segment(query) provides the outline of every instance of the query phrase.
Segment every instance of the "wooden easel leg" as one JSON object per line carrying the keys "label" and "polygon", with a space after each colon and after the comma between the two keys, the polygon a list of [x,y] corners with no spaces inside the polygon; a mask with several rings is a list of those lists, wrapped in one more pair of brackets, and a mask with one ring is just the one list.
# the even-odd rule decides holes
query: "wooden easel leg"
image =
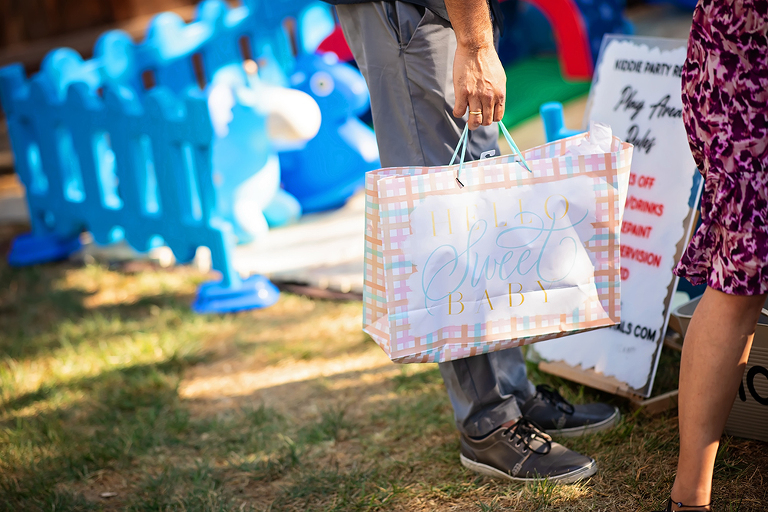
{"label": "wooden easel leg", "polygon": [[644,414],[651,416],[662,413],[677,407],[678,389],[647,399],[632,392],[625,383],[598,373],[591,369],[586,370],[580,367],[573,367],[562,362],[553,362],[541,361],[538,366],[541,371],[609,393],[628,399],[633,410],[641,409]]}
{"label": "wooden easel leg", "polygon": [[682,343],[683,339],[681,335],[677,333],[672,333],[674,334],[665,337],[663,341],[664,345],[669,348],[681,352],[682,350]]}
{"label": "wooden easel leg", "polygon": [[651,416],[659,414],[675,408],[677,407],[679,390],[675,390],[647,399],[630,399],[631,406],[633,410],[641,409],[644,414]]}

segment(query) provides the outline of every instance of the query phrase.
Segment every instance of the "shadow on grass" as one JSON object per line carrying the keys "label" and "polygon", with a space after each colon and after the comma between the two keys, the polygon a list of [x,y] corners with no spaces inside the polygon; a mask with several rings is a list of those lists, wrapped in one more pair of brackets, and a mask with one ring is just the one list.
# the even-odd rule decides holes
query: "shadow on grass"
{"label": "shadow on grass", "polygon": [[[237,458],[229,464],[229,470],[247,474],[249,479],[270,481],[281,476],[298,462],[296,446],[279,440],[285,425],[284,419],[268,410],[258,409],[243,415],[239,424],[217,419],[193,423],[178,396],[177,387],[184,367],[199,362],[199,358],[169,360],[159,364],[130,366],[48,388],[45,398],[60,397],[58,404],[26,417],[18,417],[0,424],[0,510],[86,510],[97,507],[98,501],[83,502],[83,496],[70,489],[87,485],[90,479],[104,471],[132,473],[138,468],[139,475],[134,474],[130,494],[109,503],[133,510],[232,510],[234,492],[227,487],[229,478],[215,462],[233,450],[262,454],[257,458]],[[9,407],[32,406],[43,399],[39,393],[29,393],[10,403]],[[226,433],[220,441],[203,443],[200,438],[222,433]]]}
{"label": "shadow on grass", "polygon": [[35,414],[4,422],[3,429],[3,475],[0,479],[2,499],[10,511],[50,506],[59,494],[54,486],[57,482],[87,478],[93,471],[114,465],[121,465],[157,446],[172,446],[177,443],[176,435],[185,429],[188,423],[188,414],[178,406],[176,387],[184,361],[170,361],[166,364],[132,366],[48,388],[42,392],[26,394],[7,404],[8,409],[31,406],[46,399],[58,397],[60,403]]}
{"label": "shadow on grass", "polygon": [[[189,306],[193,297],[187,294],[169,293],[139,296],[133,301],[88,308],[84,302],[95,293],[81,288],[72,287],[62,288],[59,283],[64,279],[67,271],[78,268],[68,263],[59,263],[19,268],[8,267],[4,262],[0,262],[0,334],[0,354],[16,360],[30,359],[65,345],[74,349],[88,340],[86,336],[65,336],[58,328],[63,324],[82,324],[87,321],[104,323],[114,321],[124,324],[130,321],[139,322],[152,316],[152,309],[158,307],[177,312],[182,318],[192,316]],[[132,334],[128,328],[123,334]]]}
{"label": "shadow on grass", "polygon": [[[131,486],[130,497],[109,502],[133,510],[245,510],[237,494],[254,482],[270,482],[283,477],[302,463],[296,474],[296,482],[286,485],[279,501],[288,504],[311,497],[312,503],[319,503],[336,483],[340,484],[332,498],[340,503],[386,501],[387,497],[375,488],[383,483],[378,479],[369,483],[361,494],[356,489],[358,479],[377,472],[374,466],[361,471],[318,467],[311,457],[312,446],[349,440],[356,425],[345,418],[344,409],[326,409],[317,421],[294,425],[276,411],[263,407],[246,409],[228,417],[215,416],[193,422],[178,395],[177,388],[183,369],[200,361],[194,358],[149,365],[134,365],[50,387],[46,391],[25,394],[7,404],[9,410],[40,405],[39,413],[0,423],[0,510],[83,510],[99,508],[68,488],[86,486],[93,475],[106,470],[131,473],[137,471],[141,474]],[[394,437],[411,442],[420,435],[413,422],[416,409],[421,418],[429,408],[422,399],[413,410],[401,404],[387,413],[387,427]],[[445,403],[430,404],[440,412],[431,419],[446,427]],[[246,475],[246,485],[237,484],[237,475]],[[374,390],[361,387],[360,392],[367,395]],[[46,400],[55,402],[53,407],[43,407]]]}
{"label": "shadow on grass", "polygon": [[97,390],[102,393],[109,391],[108,395],[100,396],[98,401],[105,407],[112,407],[118,410],[131,410],[143,406],[149,406],[161,400],[164,384],[157,378],[161,375],[179,375],[184,368],[207,360],[206,355],[193,355],[180,359],[174,358],[155,364],[127,366],[93,376],[54,385],[45,385],[33,392],[25,393],[4,403],[3,407],[6,412],[14,411],[48,399],[58,394],[65,392],[80,394]]}
{"label": "shadow on grass", "polygon": [[[198,347],[152,363],[106,367],[99,375],[49,382],[32,391],[12,396],[3,406],[4,423],[0,424],[0,510],[83,510],[108,508],[126,510],[444,510],[652,510],[669,491],[678,443],[674,416],[647,418],[624,411],[625,419],[615,430],[563,443],[597,459],[601,472],[583,487],[521,486],[478,477],[458,464],[458,440],[449,403],[437,367],[418,372],[411,366],[390,377],[391,366],[349,371],[266,386],[193,418],[190,403],[179,398],[179,382],[190,367],[219,359]],[[117,340],[164,328],[163,336],[187,336],[175,348],[207,331],[180,328],[185,322],[230,327],[235,331],[271,329],[270,336],[247,336],[233,343],[236,358],[252,351],[302,360],[301,351],[330,358],[371,347],[360,333],[335,344],[333,319],[343,313],[320,302],[231,317],[196,317],[187,310],[191,295],[170,292],[140,296],[131,302],[84,307],[90,296],[86,289],[58,287],[68,266],[56,265],[19,270],[0,269],[0,351],[23,361],[63,346],[57,326],[66,323],[86,327],[66,344],[98,343],[101,332]],[[768,448],[756,442],[733,440],[725,444],[718,456],[716,480],[720,503],[738,503],[740,493],[746,497],[741,511],[760,510],[767,491],[756,483],[768,465]],[[624,407],[624,401],[530,369],[532,380],[552,384],[573,402],[608,401]],[[114,472],[126,481],[119,495],[108,502],[99,498],[101,473]],[[266,398],[298,401],[294,409],[315,409],[293,417],[263,404]],[[226,376],[225,364],[207,364],[213,379]],[[326,319],[330,326],[319,344],[310,338]],[[298,327],[289,344],[281,334]],[[165,317],[153,320],[158,309]]]}
{"label": "shadow on grass", "polygon": [[[63,263],[13,269],[0,260],[0,354],[18,362],[29,361],[62,348],[78,350],[82,345],[94,346],[105,343],[105,334],[112,338],[129,337],[141,332],[162,334],[173,331],[182,331],[186,325],[221,324],[242,326],[232,332],[232,349],[242,356],[260,353],[268,364],[286,358],[309,360],[320,356],[328,358],[368,350],[371,342],[367,336],[359,333],[357,342],[336,347],[313,340],[313,328],[322,325],[326,318],[329,306],[322,301],[316,301],[322,306],[308,310],[283,310],[273,315],[259,311],[242,313],[238,315],[195,315],[190,308],[195,289],[188,285],[206,279],[200,274],[182,275],[188,293],[180,292],[178,284],[157,287],[163,291],[130,290],[129,298],[109,303],[87,304],[96,292],[91,290],[100,277],[125,278],[125,274],[100,267],[85,268]],[[90,287],[77,283],[62,285],[68,273],[73,271],[80,274],[92,273]],[[298,330],[293,343],[286,343],[280,334],[289,329]],[[153,269],[161,280],[180,270]],[[257,336],[261,330],[275,331],[272,337]],[[111,284],[100,286],[99,291],[117,287]],[[199,333],[189,331],[202,344]]]}
{"label": "shadow on grass", "polygon": [[[477,504],[461,510],[606,510],[609,504],[617,510],[648,510],[669,488],[677,445],[674,423],[663,417],[650,419],[628,415],[616,429],[594,436],[564,441],[568,446],[596,457],[602,471],[580,494],[558,487],[513,485],[478,477],[458,465],[458,437],[453,426],[452,414],[437,368],[415,373],[406,370],[383,381],[363,382],[381,369],[348,372],[266,388],[262,393],[300,395],[308,389],[354,379],[358,401],[341,406],[320,406],[319,415],[297,421],[267,407],[253,404],[247,396],[228,413],[192,420],[176,389],[183,371],[199,359],[168,360],[159,364],[130,366],[50,388],[48,396],[67,395],[73,400],[33,416],[19,417],[2,425],[3,437],[0,506],[12,510],[84,510],[98,506],[98,500],[83,501],[82,491],[99,471],[112,470],[130,476],[129,490],[110,504],[128,510],[264,510],[334,510],[447,509],[458,503]],[[768,456],[764,448],[756,461],[742,453],[749,442],[740,441],[723,448],[719,461],[720,482],[744,482]],[[32,392],[9,405],[31,407],[38,398]],[[585,400],[594,399],[591,391],[582,392]],[[761,509],[743,505],[742,511]],[[753,490],[750,499],[761,499]],[[580,393],[574,385],[568,391]]]}

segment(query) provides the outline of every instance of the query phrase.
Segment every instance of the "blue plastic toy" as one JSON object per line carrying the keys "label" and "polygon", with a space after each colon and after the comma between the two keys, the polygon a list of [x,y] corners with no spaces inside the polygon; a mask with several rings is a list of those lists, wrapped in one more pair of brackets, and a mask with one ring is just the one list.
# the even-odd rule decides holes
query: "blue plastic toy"
{"label": "blue plastic toy", "polygon": [[297,21],[297,31],[298,37],[299,53],[308,54],[315,53],[324,40],[333,33],[336,27],[336,21],[329,5],[321,2],[316,2],[308,4],[299,14]]}
{"label": "blue plastic toy", "polygon": [[574,0],[581,11],[588,29],[591,49],[594,62],[596,62],[601,46],[604,34],[623,34],[630,35],[634,33],[634,26],[625,18],[623,14],[626,7],[626,0]]}
{"label": "blue plastic toy", "polygon": [[[504,18],[504,33],[500,41],[499,52],[501,61],[506,64],[527,56],[550,53],[554,54],[557,50],[554,34],[549,21],[537,7],[523,0],[507,0],[500,4]],[[573,0],[581,14],[582,20],[586,28],[593,61],[596,61],[604,35],[608,33],[633,34],[634,30],[633,26],[623,15],[627,0]]]}
{"label": "blue plastic toy", "polygon": [[[98,41],[92,59],[84,61],[72,50],[60,48],[47,56],[38,75],[28,81],[19,65],[0,69],[0,100],[6,113],[17,170],[26,187],[33,232],[14,241],[9,261],[20,266],[62,258],[78,248],[78,234],[89,229],[99,245],[124,240],[141,252],[166,243],[181,263],[189,261],[201,244],[211,249],[213,268],[222,273],[222,282],[201,287],[194,306],[196,311],[227,311],[266,306],[276,301],[277,290],[259,275],[242,281],[231,264],[234,242],[252,239],[269,226],[294,220],[301,210],[296,199],[280,188],[278,150],[306,151],[314,168],[297,172],[307,177],[317,172],[317,160],[328,164],[326,179],[307,184],[321,190],[320,196],[309,196],[311,205],[340,205],[354,186],[349,176],[360,178],[371,167],[360,155],[370,155],[376,144],[370,130],[348,118],[367,104],[367,91],[360,75],[321,59],[323,71],[339,85],[326,94],[321,80],[318,98],[328,98],[323,126],[329,131],[322,145],[304,144],[320,126],[318,105],[305,93],[285,89],[289,76],[296,76],[297,60],[292,50],[288,16],[298,20],[296,37],[309,47],[328,29],[328,18],[313,1],[297,0],[281,2],[249,1],[241,7],[230,8],[221,0],[207,0],[198,7],[196,20],[188,25],[173,13],[163,13],[152,20],[145,41],[135,44],[127,34],[117,31],[106,32]],[[327,145],[341,142],[341,157],[327,156]],[[317,72],[321,64],[300,64]],[[335,101],[342,97],[351,103],[341,107]],[[251,74],[245,72],[243,63],[250,64]]]}
{"label": "blue plastic toy", "polygon": [[[72,79],[86,80],[94,93],[101,83],[131,86],[141,93],[159,84],[179,93],[202,89],[208,94],[216,77],[227,77],[217,82],[229,86],[236,104],[208,103],[214,119],[231,118],[233,127],[224,126],[217,134],[228,139],[214,143],[214,159],[215,185],[224,188],[216,205],[222,218],[232,223],[239,243],[250,242],[266,232],[268,221],[270,226],[279,226],[296,220],[301,214],[299,203],[280,188],[280,170],[273,142],[266,131],[267,117],[273,113],[268,102],[261,101],[260,106],[240,103],[245,97],[253,97],[250,84],[243,67],[244,59],[254,57],[252,43],[257,38],[271,56],[273,47],[282,49],[289,44],[287,34],[272,30],[275,39],[268,45],[263,36],[256,38],[257,27],[247,8],[241,7],[230,9],[222,0],[208,0],[198,5],[196,21],[187,24],[175,13],[161,13],[151,21],[144,42],[135,45],[123,31],[106,32],[97,42],[94,59],[84,63],[69,49],[56,50],[49,56],[47,69],[53,74],[63,67]],[[302,142],[316,133],[316,128],[300,130],[305,134]],[[292,124],[301,124],[306,115],[297,112]],[[258,58],[273,69],[279,70],[279,63]],[[286,82],[281,71],[270,75],[278,82]],[[317,109],[313,104],[305,108],[311,113]],[[243,185],[243,190],[235,190],[235,185]],[[310,118],[309,125],[320,123]],[[233,107],[237,114],[232,120]]]}
{"label": "blue plastic toy", "polygon": [[563,105],[558,102],[549,102],[541,105],[540,110],[540,114],[543,122],[546,140],[548,142],[552,142],[560,139],[569,137],[583,132],[583,130],[574,130],[566,128],[564,122]]}
{"label": "blue plastic toy", "polygon": [[283,183],[286,190],[297,198],[305,212],[314,212],[342,206],[350,196],[364,184],[364,173],[380,167],[378,149],[373,131],[356,117],[366,111],[369,105],[369,95],[364,79],[357,69],[340,61],[331,53],[323,55],[305,54],[298,59],[291,80],[291,86],[310,94],[319,106],[322,114],[322,123],[317,136],[310,140],[302,150],[280,153]]}
{"label": "blue plastic toy", "polygon": [[[275,294],[256,293],[236,273],[231,260],[234,237],[231,226],[216,215],[211,153],[212,131],[206,100],[198,94],[187,94],[182,102],[167,89],[159,87],[142,98],[129,88],[105,86],[101,91],[103,98],[90,92],[91,82],[74,80],[76,67],[61,66],[63,72],[56,77],[45,71],[28,81],[20,64],[0,69],[0,100],[6,113],[17,172],[26,188],[34,239],[75,241],[83,230],[89,230],[98,244],[107,244],[124,240],[141,252],[161,243],[167,244],[181,263],[193,259],[197,247],[204,245],[210,248],[213,267],[223,275],[219,286],[227,289],[240,308],[246,303],[253,307],[263,307],[275,301]],[[23,256],[31,239],[27,236],[15,240],[10,261],[22,265],[38,262]],[[198,309],[205,310],[205,290],[201,290],[197,303]]]}
{"label": "blue plastic toy", "polygon": [[[311,95],[320,106],[323,121],[318,136],[308,143],[275,141],[274,149],[289,151],[261,172],[267,174],[281,173],[284,189],[270,185],[275,197],[266,204],[259,199],[263,214],[273,227],[292,221],[299,214],[293,194],[307,213],[341,206],[363,183],[365,172],[378,167],[378,151],[372,130],[357,119],[357,115],[365,112],[370,104],[363,76],[349,65],[314,56],[314,49],[334,28],[334,19],[329,6],[317,1],[296,0],[273,3],[249,1],[243,6],[231,9],[221,0],[205,0],[198,8],[196,21],[187,25],[174,13],[161,13],[151,23],[145,43],[133,45],[125,34],[115,31],[105,34],[97,45],[95,60],[100,60],[107,79],[144,88],[142,75],[177,92],[183,92],[196,87],[208,87],[221,69],[238,69],[242,75],[242,60],[258,61],[258,77],[263,84],[293,86]],[[251,231],[242,229],[231,215],[240,242],[250,241],[263,231],[253,219]],[[251,124],[234,121],[238,129],[252,132],[240,134],[241,138],[260,137],[256,123]],[[332,76],[322,82],[329,91],[314,87],[296,78],[315,76]],[[328,151],[329,143],[340,145],[334,152]],[[244,95],[237,92],[236,101],[240,102]],[[291,47],[296,46],[297,56],[292,55]],[[240,197],[257,198],[252,193]],[[251,170],[263,169],[249,164]],[[243,159],[238,159],[235,165],[242,165]],[[263,194],[265,189],[256,187]]]}
{"label": "blue plastic toy", "polygon": [[276,286],[263,276],[259,275],[254,275],[242,281],[239,287],[227,286],[220,282],[210,282],[202,284],[199,289],[195,300],[192,305],[193,311],[202,314],[209,313],[236,312],[250,309],[267,307],[275,303],[279,298],[279,291]]}
{"label": "blue plastic toy", "polygon": [[294,197],[280,188],[280,166],[276,148],[304,143],[316,133],[320,125],[320,110],[311,97],[299,91],[266,85],[256,76],[250,76],[247,81],[242,80],[240,66],[229,66],[218,72],[208,90],[209,106],[217,136],[213,148],[214,182],[220,191],[217,209],[234,227],[239,243],[248,242],[265,233],[269,226],[279,226],[295,220],[301,215],[301,206]]}
{"label": "blue plastic toy", "polygon": [[57,236],[53,235],[45,236],[37,236],[31,233],[20,235],[12,241],[11,250],[8,257],[8,261],[11,266],[19,267],[63,260],[67,259],[70,255],[77,251],[81,248],[79,237],[61,239]]}

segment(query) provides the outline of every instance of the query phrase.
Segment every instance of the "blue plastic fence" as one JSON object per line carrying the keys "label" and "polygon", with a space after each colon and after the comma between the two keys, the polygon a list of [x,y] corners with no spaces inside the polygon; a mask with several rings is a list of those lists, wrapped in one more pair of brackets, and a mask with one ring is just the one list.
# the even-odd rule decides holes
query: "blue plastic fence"
{"label": "blue plastic fence", "polygon": [[175,13],[168,12],[159,14],[151,21],[144,41],[135,44],[127,33],[118,30],[106,32],[97,42],[90,67],[97,69],[103,81],[131,85],[138,91],[157,85],[163,85],[178,93],[193,88],[204,88],[216,72],[227,65],[240,64],[245,60],[256,59],[265,64],[259,74],[272,84],[286,85],[285,73],[292,68],[294,59],[290,35],[281,20],[258,12],[271,13],[270,4],[284,4],[291,7],[290,13],[297,15],[310,1],[301,1],[258,3],[253,9],[246,6],[230,8],[221,0],[208,0],[198,5],[195,21],[188,24]]}
{"label": "blue plastic fence", "polygon": [[128,88],[103,88],[103,98],[93,95],[83,83],[73,83],[62,96],[41,75],[28,82],[20,65],[0,69],[0,99],[5,107],[18,174],[27,188],[32,228],[36,236],[52,235],[61,239],[77,237],[84,230],[90,231],[98,244],[108,244],[124,239],[139,251],[146,251],[161,242],[169,245],[179,262],[189,262],[199,245],[211,248],[213,266],[222,273],[224,286],[239,285],[240,281],[234,270],[229,253],[231,226],[218,221],[213,211],[211,155],[212,130],[205,99],[189,94],[182,103],[166,89],[156,88],[142,101]]}
{"label": "blue plastic fence", "polygon": [[222,282],[203,284],[194,308],[199,311],[229,311],[269,305],[277,299],[276,288],[258,275],[242,282],[232,263],[234,240],[231,224],[216,213],[217,202],[211,156],[213,134],[207,101],[202,90],[219,68],[253,58],[265,63],[260,72],[274,82],[284,81],[294,62],[289,35],[282,23],[289,13],[300,18],[308,1],[276,2],[251,2],[246,6],[230,9],[221,0],[208,0],[199,6],[197,21],[188,25],[175,15],[167,12],[154,18],[145,41],[136,45],[124,32],[107,32],[97,43],[94,59],[83,61],[73,50],[59,49],[48,55],[39,74],[29,81],[19,64],[0,69],[0,102],[5,110],[17,172],[26,188],[33,234],[17,238],[10,259],[12,264],[32,264],[64,257],[77,248],[78,235],[85,230],[92,232],[96,243],[107,244],[124,240],[141,252],[161,243],[169,246],[179,262],[190,262],[199,246],[210,248],[213,268],[222,273]]}

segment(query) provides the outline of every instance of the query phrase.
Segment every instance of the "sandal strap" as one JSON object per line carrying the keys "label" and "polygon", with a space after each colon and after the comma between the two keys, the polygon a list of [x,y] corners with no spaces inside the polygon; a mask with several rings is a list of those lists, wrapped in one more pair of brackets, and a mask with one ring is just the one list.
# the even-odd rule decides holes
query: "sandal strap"
{"label": "sandal strap", "polygon": [[[673,504],[680,508],[698,509],[702,509],[708,512],[708,511],[704,509],[711,509],[711,502],[705,505],[686,505],[681,502],[673,501],[671,497],[668,499],[667,512],[673,512],[671,508]],[[686,511],[681,511],[684,512]]]}

